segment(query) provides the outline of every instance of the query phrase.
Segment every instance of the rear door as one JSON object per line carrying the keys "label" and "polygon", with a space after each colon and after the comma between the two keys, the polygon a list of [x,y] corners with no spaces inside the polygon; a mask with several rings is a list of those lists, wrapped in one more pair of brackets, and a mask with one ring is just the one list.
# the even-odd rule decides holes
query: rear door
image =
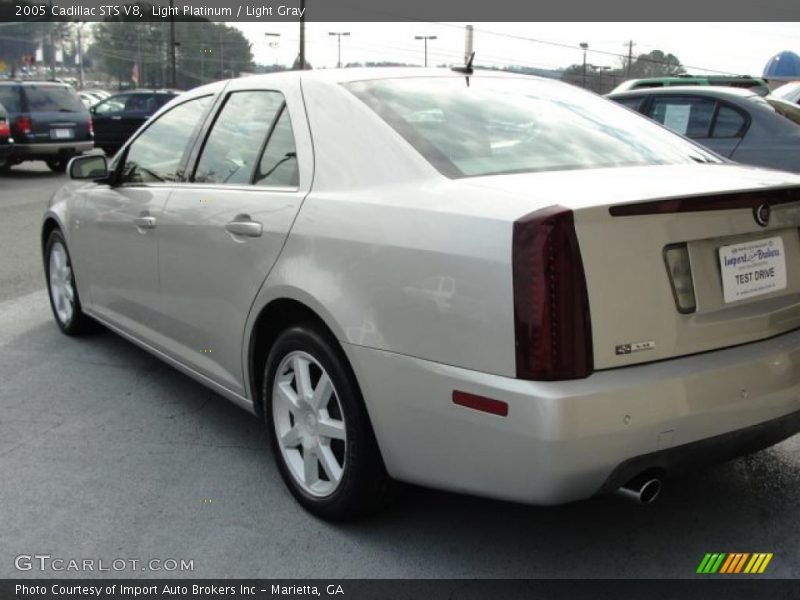
{"label": "rear door", "polygon": [[247,89],[247,79],[230,83],[223,104],[198,154],[192,182],[178,189],[170,196],[163,220],[159,265],[162,285],[164,317],[160,326],[168,338],[171,352],[182,361],[236,393],[244,393],[242,362],[242,335],[253,300],[279,254],[303,199],[310,188],[312,163],[308,133],[299,86],[268,90]]}

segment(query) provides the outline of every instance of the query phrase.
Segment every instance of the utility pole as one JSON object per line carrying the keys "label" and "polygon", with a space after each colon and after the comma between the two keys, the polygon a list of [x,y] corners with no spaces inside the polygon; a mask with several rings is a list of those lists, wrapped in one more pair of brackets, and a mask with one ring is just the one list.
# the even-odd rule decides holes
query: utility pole
{"label": "utility pole", "polygon": [[301,15],[300,19],[299,60],[299,64],[298,66],[300,70],[306,70],[305,47],[305,0],[300,0]]}
{"label": "utility pole", "polygon": [[177,87],[176,50],[177,47],[175,31],[175,21],[173,13],[174,11],[174,0],[170,0],[170,12],[169,35],[169,54],[170,74],[171,86],[173,89]]}
{"label": "utility pole", "polygon": [[424,40],[424,66],[427,67],[428,65],[428,40],[436,40],[438,36],[419,36],[419,35],[414,38],[416,40]]}
{"label": "utility pole", "polygon": [[587,51],[589,46],[587,42],[583,42],[579,44],[583,51],[583,66],[582,70],[583,74],[583,88],[586,89],[587,87]]}
{"label": "utility pole", "polygon": [[83,90],[84,86],[84,67],[83,60],[82,37],[82,29],[83,23],[78,23],[77,28],[77,49],[79,69],[78,76],[79,74],[79,89]]}
{"label": "utility pole", "polygon": [[474,38],[474,30],[473,25],[467,25],[465,29],[465,42],[464,65],[468,64],[473,52]]}
{"label": "utility pole", "polygon": [[225,79],[224,66],[224,37],[225,24],[219,24],[218,27],[220,28],[219,33],[219,38],[220,70],[220,79]]}
{"label": "utility pole", "polygon": [[630,79],[632,65],[633,55],[633,49],[634,43],[631,39],[628,44],[628,55],[626,72],[626,76]]}
{"label": "utility pole", "polygon": [[350,32],[329,32],[329,36],[337,36],[338,49],[337,68],[341,68],[341,36],[350,36]]}

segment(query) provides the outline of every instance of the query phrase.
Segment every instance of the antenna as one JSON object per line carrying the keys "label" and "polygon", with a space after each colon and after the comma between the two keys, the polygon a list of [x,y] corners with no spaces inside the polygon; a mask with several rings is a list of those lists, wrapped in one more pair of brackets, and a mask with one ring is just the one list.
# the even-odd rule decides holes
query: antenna
{"label": "antenna", "polygon": [[470,55],[466,65],[462,66],[456,66],[451,68],[451,70],[456,72],[463,73],[467,75],[473,74],[473,64],[475,56],[474,50]]}

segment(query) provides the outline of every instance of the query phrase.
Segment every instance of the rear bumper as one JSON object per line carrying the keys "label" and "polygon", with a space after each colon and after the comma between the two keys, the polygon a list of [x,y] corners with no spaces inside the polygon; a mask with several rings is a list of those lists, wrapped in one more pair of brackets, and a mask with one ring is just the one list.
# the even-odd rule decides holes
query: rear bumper
{"label": "rear bumper", "polygon": [[[690,357],[596,373],[584,380],[561,382],[532,382],[485,374],[390,353],[344,344],[360,383],[388,471],[397,479],[443,489],[534,504],[556,504],[585,498],[622,483],[648,468],[686,469],[744,454],[772,444],[800,430],[800,332],[792,332],[769,340]],[[456,389],[507,402],[509,409],[507,418],[488,414],[452,404],[452,393]]]}
{"label": "rear bumper", "polygon": [[51,159],[61,157],[67,158],[79,154],[90,151],[94,148],[94,141],[79,141],[48,143],[16,144],[13,148],[12,155],[14,159],[24,160]]}

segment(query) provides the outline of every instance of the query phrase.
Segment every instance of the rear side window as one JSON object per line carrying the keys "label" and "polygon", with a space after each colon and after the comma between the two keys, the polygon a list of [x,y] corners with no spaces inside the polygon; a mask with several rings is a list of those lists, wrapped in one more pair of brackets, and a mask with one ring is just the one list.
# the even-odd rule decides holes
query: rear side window
{"label": "rear side window", "polygon": [[255,183],[262,186],[295,187],[299,185],[299,177],[294,136],[288,111],[284,105],[280,116],[270,136],[258,168],[255,178]]}
{"label": "rear side window", "polygon": [[720,105],[715,119],[712,137],[717,138],[722,138],[741,137],[744,133],[746,122],[745,116],[738,111],[730,107],[724,105]]}
{"label": "rear side window", "polygon": [[250,184],[258,156],[277,115],[283,104],[283,98],[280,93],[267,91],[232,92],[219,114],[207,138],[198,163],[193,180],[200,183],[237,184]]}
{"label": "rear side window", "polygon": [[71,88],[60,86],[47,86],[27,85],[23,87],[26,98],[29,112],[83,112],[86,110],[75,91]]}
{"label": "rear side window", "polygon": [[692,138],[708,138],[716,102],[705,98],[675,97],[657,97],[653,99],[649,112],[652,118],[666,127],[682,135]]}
{"label": "rear side window", "polygon": [[19,87],[15,86],[6,86],[0,85],[0,103],[8,112],[13,113],[21,112],[20,91]]}

